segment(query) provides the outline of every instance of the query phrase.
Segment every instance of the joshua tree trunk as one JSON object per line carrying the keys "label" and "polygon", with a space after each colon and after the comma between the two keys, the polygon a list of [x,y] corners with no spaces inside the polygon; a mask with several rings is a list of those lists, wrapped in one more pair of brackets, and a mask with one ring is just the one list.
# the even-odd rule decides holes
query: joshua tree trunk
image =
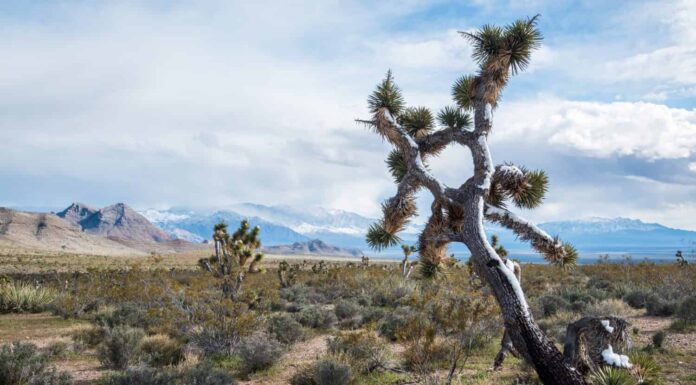
{"label": "joshua tree trunk", "polygon": [[[548,260],[559,265],[573,264],[577,255],[575,250],[505,208],[506,199],[522,208],[531,208],[541,204],[548,180],[544,173],[507,164],[494,167],[487,141],[493,125],[493,110],[510,75],[526,67],[531,53],[539,44],[541,36],[536,28],[536,18],[518,21],[503,28],[486,26],[480,32],[463,34],[474,44],[474,58],[480,63],[480,72],[474,76],[464,76],[455,83],[452,94],[459,107],[445,107],[437,117],[444,129],[434,131],[434,118],[426,107],[403,109],[403,99],[390,73],[368,100],[373,117],[363,121],[395,147],[387,162],[398,185],[397,194],[383,203],[383,219],[368,230],[367,242],[377,249],[394,246],[401,240],[395,235],[404,228],[416,211],[414,194],[423,187],[433,195],[432,214],[419,238],[419,251],[424,270],[436,271],[444,261],[448,242],[462,242],[469,249],[474,270],[490,287],[500,307],[506,330],[516,351],[534,367],[540,378],[546,385],[578,385],[586,384],[580,373],[566,363],[562,354],[537,326],[530,312],[512,261],[501,259],[488,241],[483,225],[484,220],[495,222],[510,229],[522,239],[527,241]],[[434,156],[452,142],[469,148],[473,159],[474,174],[458,188],[447,187],[431,175],[425,165],[428,157]],[[466,111],[473,111],[474,127],[470,129],[470,118]]]}

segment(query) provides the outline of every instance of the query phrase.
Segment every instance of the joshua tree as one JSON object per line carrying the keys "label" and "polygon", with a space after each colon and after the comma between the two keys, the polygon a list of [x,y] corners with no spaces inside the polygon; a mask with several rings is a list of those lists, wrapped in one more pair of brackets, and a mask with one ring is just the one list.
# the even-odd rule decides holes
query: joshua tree
{"label": "joshua tree", "polygon": [[413,262],[409,262],[409,258],[411,254],[417,251],[416,246],[412,245],[410,246],[402,243],[401,247],[404,254],[404,258],[401,263],[401,274],[403,279],[408,279],[414,268],[416,264]]}
{"label": "joshua tree", "polygon": [[[395,149],[388,155],[387,164],[398,186],[396,195],[382,203],[383,219],[371,226],[366,240],[376,250],[397,245],[400,241],[398,234],[416,213],[415,193],[425,187],[432,195],[431,215],[419,237],[419,254],[423,265],[439,266],[444,262],[448,243],[461,242],[469,249],[474,270],[490,287],[500,307],[505,325],[516,351],[533,366],[544,383],[563,385],[585,384],[582,376],[564,360],[563,356],[535,323],[512,264],[503,261],[488,241],[483,225],[484,220],[495,222],[510,229],[521,239],[527,241],[551,263],[566,266],[575,263],[577,254],[573,247],[551,236],[507,208],[508,202],[520,208],[533,208],[541,204],[549,181],[544,171],[534,171],[508,163],[494,166],[487,141],[493,127],[493,111],[498,107],[499,97],[511,76],[525,69],[530,61],[531,53],[540,45],[542,37],[536,26],[537,16],[517,21],[504,27],[486,25],[476,32],[461,33],[473,46],[473,58],[480,66],[477,74],[461,76],[452,87],[453,98],[457,105],[443,108],[436,117],[441,129],[435,130],[435,116],[425,107],[405,108],[405,103],[390,71],[367,100],[372,116],[367,120],[360,120],[393,145]],[[467,147],[471,152],[474,168],[473,175],[459,187],[448,187],[431,175],[426,166],[428,160],[452,143]]]}
{"label": "joshua tree", "polygon": [[227,233],[227,225],[223,222],[216,224],[214,228],[213,238],[215,242],[215,255],[208,259],[202,259],[198,262],[202,267],[220,277],[224,278],[223,287],[223,292],[227,295],[234,297],[240,288],[245,276],[244,270],[247,262],[251,261],[248,268],[249,273],[259,272],[257,265],[265,256],[257,250],[262,246],[259,236],[260,229],[257,225],[252,230],[246,219],[241,221],[240,226],[231,236]]}

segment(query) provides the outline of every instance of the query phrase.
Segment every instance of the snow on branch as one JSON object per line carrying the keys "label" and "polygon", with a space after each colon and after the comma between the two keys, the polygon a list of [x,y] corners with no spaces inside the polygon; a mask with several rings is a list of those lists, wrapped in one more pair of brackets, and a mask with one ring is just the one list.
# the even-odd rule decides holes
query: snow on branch
{"label": "snow on branch", "polygon": [[533,248],[539,252],[547,260],[552,263],[562,266],[566,266],[573,265],[577,258],[577,251],[569,244],[563,243],[556,237],[552,237],[546,232],[527,220],[505,209],[486,204],[484,210],[485,219],[497,223],[511,230],[521,239],[525,241],[529,241]]}

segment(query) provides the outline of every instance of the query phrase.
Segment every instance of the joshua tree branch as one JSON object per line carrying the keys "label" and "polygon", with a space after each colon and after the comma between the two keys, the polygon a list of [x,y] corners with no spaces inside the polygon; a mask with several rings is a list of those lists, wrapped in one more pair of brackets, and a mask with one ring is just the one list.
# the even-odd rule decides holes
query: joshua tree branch
{"label": "joshua tree branch", "polygon": [[521,239],[525,241],[529,241],[533,248],[545,257],[548,261],[562,261],[566,258],[569,251],[557,237],[553,237],[529,221],[505,209],[486,204],[485,207],[485,218],[490,221],[497,223],[511,230]]}

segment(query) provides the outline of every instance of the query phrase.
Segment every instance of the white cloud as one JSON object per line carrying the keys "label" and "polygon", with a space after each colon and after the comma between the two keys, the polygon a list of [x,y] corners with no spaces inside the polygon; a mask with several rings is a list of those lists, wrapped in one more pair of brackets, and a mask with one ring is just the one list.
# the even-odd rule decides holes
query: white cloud
{"label": "white cloud", "polygon": [[691,172],[696,173],[696,162],[692,162],[688,164],[688,168]]}
{"label": "white cloud", "polygon": [[696,110],[670,108],[664,105],[640,102],[618,102],[608,103],[569,101],[549,98],[543,98],[528,102],[513,102],[505,104],[500,110],[496,140],[507,140],[514,141],[526,138],[540,140],[549,144],[574,151],[581,155],[601,157],[618,156],[633,156],[649,159],[672,158],[685,158],[696,153]]}

